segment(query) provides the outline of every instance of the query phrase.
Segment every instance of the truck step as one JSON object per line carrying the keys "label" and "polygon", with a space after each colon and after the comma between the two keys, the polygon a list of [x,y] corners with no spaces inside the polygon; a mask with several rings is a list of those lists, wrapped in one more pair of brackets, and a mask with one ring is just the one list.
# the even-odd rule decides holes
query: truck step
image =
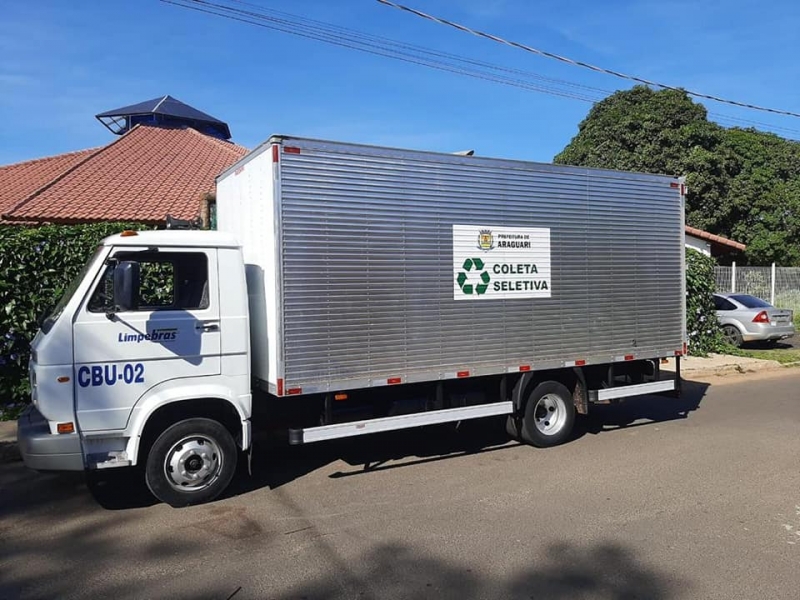
{"label": "truck step", "polygon": [[306,428],[289,430],[289,442],[295,445],[355,436],[410,428],[512,413],[513,409],[513,403],[509,401],[485,404],[389,417]]}
{"label": "truck step", "polygon": [[594,390],[589,390],[588,395],[590,402],[600,402],[634,396],[641,395],[672,391],[676,389],[676,384],[675,380],[665,380],[653,382]]}

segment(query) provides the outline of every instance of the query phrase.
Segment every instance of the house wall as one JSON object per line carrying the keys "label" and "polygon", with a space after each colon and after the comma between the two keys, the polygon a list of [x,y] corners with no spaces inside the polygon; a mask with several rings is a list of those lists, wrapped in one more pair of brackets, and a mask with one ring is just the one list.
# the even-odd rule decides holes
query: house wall
{"label": "house wall", "polygon": [[707,256],[711,256],[711,247],[710,243],[706,241],[688,234],[685,234],[685,246],[696,250],[706,255]]}

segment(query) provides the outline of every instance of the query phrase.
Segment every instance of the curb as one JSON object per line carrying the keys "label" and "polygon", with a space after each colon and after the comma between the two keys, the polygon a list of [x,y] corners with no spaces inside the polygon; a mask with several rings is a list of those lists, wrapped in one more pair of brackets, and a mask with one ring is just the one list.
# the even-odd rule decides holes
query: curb
{"label": "curb", "polygon": [[[789,367],[800,366],[800,362],[788,363],[781,363],[777,361],[769,360],[756,359],[740,362],[735,361],[718,365],[704,367],[699,365],[695,368],[687,367],[682,365],[681,372],[682,379],[688,379],[700,377],[722,376],[740,374],[767,372],[777,371]],[[675,369],[665,369],[673,373]]]}

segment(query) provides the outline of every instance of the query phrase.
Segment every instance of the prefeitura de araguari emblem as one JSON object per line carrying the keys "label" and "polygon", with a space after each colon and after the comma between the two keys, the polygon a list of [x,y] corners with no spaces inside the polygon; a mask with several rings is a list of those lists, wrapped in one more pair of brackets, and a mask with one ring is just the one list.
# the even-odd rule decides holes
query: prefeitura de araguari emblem
{"label": "prefeitura de araguari emblem", "polygon": [[491,230],[480,230],[478,238],[478,248],[482,250],[487,251],[494,249],[494,240],[493,235]]}

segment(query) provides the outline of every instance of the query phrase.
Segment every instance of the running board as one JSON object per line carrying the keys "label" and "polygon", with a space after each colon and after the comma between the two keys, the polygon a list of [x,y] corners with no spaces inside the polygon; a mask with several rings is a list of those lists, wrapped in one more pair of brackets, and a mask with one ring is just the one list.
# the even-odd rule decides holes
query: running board
{"label": "running board", "polygon": [[671,380],[658,381],[641,384],[630,385],[610,388],[605,388],[598,390],[589,390],[589,402],[599,402],[633,396],[651,394],[669,391],[674,391],[676,388],[676,381],[671,379]]}
{"label": "running board", "polygon": [[448,409],[352,422],[335,424],[301,429],[289,429],[289,443],[295,445],[355,436],[410,428],[512,413],[513,409],[513,402],[510,401]]}

